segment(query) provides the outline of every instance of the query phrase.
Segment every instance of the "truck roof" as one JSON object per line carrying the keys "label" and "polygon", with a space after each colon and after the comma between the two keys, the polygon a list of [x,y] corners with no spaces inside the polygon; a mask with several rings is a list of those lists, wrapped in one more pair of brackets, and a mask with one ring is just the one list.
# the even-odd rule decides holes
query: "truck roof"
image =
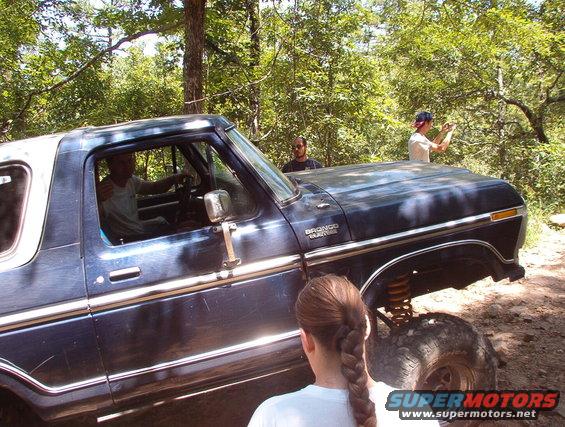
{"label": "truck roof", "polygon": [[67,152],[78,148],[91,149],[101,145],[117,143],[139,138],[188,131],[197,131],[218,126],[225,128],[232,125],[226,118],[220,115],[182,115],[139,120],[96,127],[85,127],[66,132],[7,142],[0,145],[0,152],[3,153],[7,150],[22,150],[37,149],[38,144],[54,146],[55,150],[61,142]]}
{"label": "truck roof", "polygon": [[184,115],[140,120],[106,126],[86,128],[81,136],[81,148],[91,149],[101,145],[112,144],[145,137],[170,134],[188,131],[199,131],[218,126],[225,128],[232,125],[227,119],[219,115]]}

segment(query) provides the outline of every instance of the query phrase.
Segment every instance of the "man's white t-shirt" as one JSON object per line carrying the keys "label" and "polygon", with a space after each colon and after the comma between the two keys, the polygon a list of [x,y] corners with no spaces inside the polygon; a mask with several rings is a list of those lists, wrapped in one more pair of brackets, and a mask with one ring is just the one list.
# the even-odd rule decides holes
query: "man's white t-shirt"
{"label": "man's white t-shirt", "polygon": [[104,211],[105,217],[113,232],[121,236],[128,236],[138,234],[142,234],[144,230],[143,224],[139,219],[137,206],[136,195],[142,184],[142,180],[135,176],[133,176],[127,180],[125,187],[121,187],[115,184],[111,179],[107,178],[103,181],[109,180],[113,187],[112,196],[102,203]]}
{"label": "man's white t-shirt", "polygon": [[[334,426],[345,427],[357,427],[348,398],[348,390],[327,388],[314,385],[310,385],[296,392],[273,397],[265,401],[257,408],[250,421],[248,427],[330,427]],[[385,406],[388,395],[393,389],[382,382],[378,382],[369,389],[370,398],[375,404],[375,409],[378,427],[410,426],[417,427],[438,427],[439,423],[435,420],[429,421],[400,420],[398,411],[388,411]]]}
{"label": "man's white t-shirt", "polygon": [[431,147],[433,143],[425,136],[422,133],[414,132],[408,141],[409,159],[414,160],[426,162],[430,162],[429,153]]}

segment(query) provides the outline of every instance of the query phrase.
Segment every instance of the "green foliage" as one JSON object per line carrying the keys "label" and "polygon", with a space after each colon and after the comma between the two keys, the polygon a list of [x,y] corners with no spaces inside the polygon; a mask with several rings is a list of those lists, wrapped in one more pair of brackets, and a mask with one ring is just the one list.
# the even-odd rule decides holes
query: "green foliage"
{"label": "green foliage", "polygon": [[[377,119],[389,117],[384,107],[387,102],[375,57],[369,54],[370,49],[365,40],[365,30],[372,18],[371,13],[357,2],[349,1],[331,2],[323,1],[301,2],[301,8],[284,10],[266,9],[264,13],[268,43],[272,41],[274,47],[267,54],[274,62],[272,66],[272,77],[264,86],[264,105],[268,111],[262,123],[271,132],[268,145],[260,146],[280,165],[289,159],[289,146],[295,136],[301,135],[307,138],[311,155],[328,166],[356,162],[363,158],[368,159],[378,151],[385,128],[390,122]],[[275,44],[277,40],[286,40],[282,45]]]}
{"label": "green foliage", "polygon": [[531,248],[536,246],[542,237],[543,233],[548,229],[549,216],[554,212],[549,208],[536,202],[529,204],[528,205],[528,222],[526,235],[526,239],[524,244],[524,248]]}
{"label": "green foliage", "polygon": [[[385,60],[388,79],[396,90],[400,107],[398,111],[408,122],[418,110],[430,110],[436,113],[436,122],[455,121],[459,126],[449,151],[435,161],[463,166],[509,180],[530,199],[564,205],[563,181],[555,171],[561,169],[564,141],[558,120],[563,111],[563,101],[553,101],[563,96],[563,17],[561,4],[550,1],[542,3],[539,10],[527,2],[510,0],[494,2],[463,2],[449,1],[384,2],[379,10],[387,27],[377,48],[377,55]],[[541,141],[534,125],[544,130],[550,142]]]}
{"label": "green foliage", "polygon": [[176,67],[171,67],[171,58],[174,54],[169,43],[158,46],[156,55],[152,57],[145,56],[140,48],[131,48],[127,57],[115,58],[111,73],[108,77],[111,81],[110,89],[107,93],[106,101],[97,114],[95,121],[99,123],[119,122],[145,118],[156,117],[179,114],[182,109],[182,72]]}
{"label": "green foliage", "polygon": [[[432,110],[436,117],[436,126],[448,120],[459,124],[448,152],[432,156],[432,161],[469,168],[475,172],[507,178],[527,199],[530,204],[552,211],[565,208],[565,165],[563,64],[565,60],[565,15],[562,1],[499,0],[495,1],[423,0],[334,0],[260,3],[259,34],[261,42],[259,64],[255,64],[248,14],[250,2],[239,0],[209,0],[206,17],[205,110],[225,115],[242,129],[251,130],[251,90],[260,90],[260,128],[255,142],[278,166],[291,159],[290,144],[297,134],[308,138],[310,155],[328,166],[348,163],[407,160],[407,141],[412,131],[409,125],[416,111]],[[74,77],[84,64],[122,37],[165,25],[183,22],[182,2],[163,0],[56,0],[41,2],[28,0],[0,0],[0,141],[75,128],[180,113],[183,106],[182,58],[184,54],[183,25],[161,34],[154,54],[145,54],[140,43],[122,46],[118,51],[104,54]],[[165,173],[167,159],[154,155],[138,160],[139,173],[152,179]]]}

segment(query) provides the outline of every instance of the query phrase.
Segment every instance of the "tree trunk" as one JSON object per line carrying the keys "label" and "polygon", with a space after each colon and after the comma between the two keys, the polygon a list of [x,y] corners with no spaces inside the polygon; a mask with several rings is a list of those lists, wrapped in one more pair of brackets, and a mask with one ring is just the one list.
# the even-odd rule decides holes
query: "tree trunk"
{"label": "tree trunk", "polygon": [[[505,133],[505,126],[506,104],[502,99],[498,99],[498,114],[496,126],[497,134],[499,158],[500,165],[502,173],[502,178],[504,179],[508,178],[506,170],[507,170],[507,166],[506,159],[507,155]],[[505,90],[503,74],[500,64],[497,68],[497,74],[498,92],[504,96]]]}
{"label": "tree trunk", "polygon": [[183,0],[184,11],[185,39],[185,50],[183,60],[184,113],[188,114],[203,113],[203,63],[204,41],[204,28],[206,0]]}
{"label": "tree trunk", "polygon": [[[108,33],[108,40],[107,44],[108,54],[108,63],[111,68],[113,66],[112,61],[113,63],[113,52],[111,49],[114,43],[113,38],[113,28],[109,25],[107,29]],[[114,4],[114,0],[110,0],[109,5],[111,10],[113,10],[115,5]]]}
{"label": "tree trunk", "polygon": [[250,42],[250,74],[252,81],[250,86],[249,101],[249,105],[251,113],[249,123],[251,139],[256,141],[259,137],[260,117],[260,84],[255,82],[257,79],[257,70],[260,63],[260,49],[259,22],[260,18],[259,13],[259,4],[258,0],[246,0],[246,9],[249,22]]}
{"label": "tree trunk", "polygon": [[[297,110],[295,106],[297,100],[296,87],[297,86],[296,81],[298,58],[296,47],[297,32],[298,20],[298,0],[295,0],[293,8],[293,12],[291,24],[292,26],[292,34],[290,52],[291,50],[291,68],[292,70],[291,87],[289,99],[290,99],[289,106],[289,111],[295,112]],[[296,117],[297,119],[298,114],[292,118],[293,122],[297,122]]]}
{"label": "tree trunk", "polygon": [[325,166],[329,167],[333,165],[333,153],[337,144],[337,130],[333,123],[334,116],[332,96],[334,92],[335,78],[334,69],[331,59],[328,64],[328,87],[326,93],[326,112],[328,123],[325,124],[326,127]]}

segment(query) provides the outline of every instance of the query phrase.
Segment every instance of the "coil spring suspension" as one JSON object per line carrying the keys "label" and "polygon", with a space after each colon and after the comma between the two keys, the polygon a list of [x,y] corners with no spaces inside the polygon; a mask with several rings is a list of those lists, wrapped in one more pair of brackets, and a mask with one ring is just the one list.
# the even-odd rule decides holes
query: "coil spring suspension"
{"label": "coil spring suspension", "polygon": [[391,315],[392,322],[397,326],[407,323],[413,316],[413,311],[411,303],[411,295],[409,283],[409,274],[398,277],[387,285],[388,303],[387,310]]}

